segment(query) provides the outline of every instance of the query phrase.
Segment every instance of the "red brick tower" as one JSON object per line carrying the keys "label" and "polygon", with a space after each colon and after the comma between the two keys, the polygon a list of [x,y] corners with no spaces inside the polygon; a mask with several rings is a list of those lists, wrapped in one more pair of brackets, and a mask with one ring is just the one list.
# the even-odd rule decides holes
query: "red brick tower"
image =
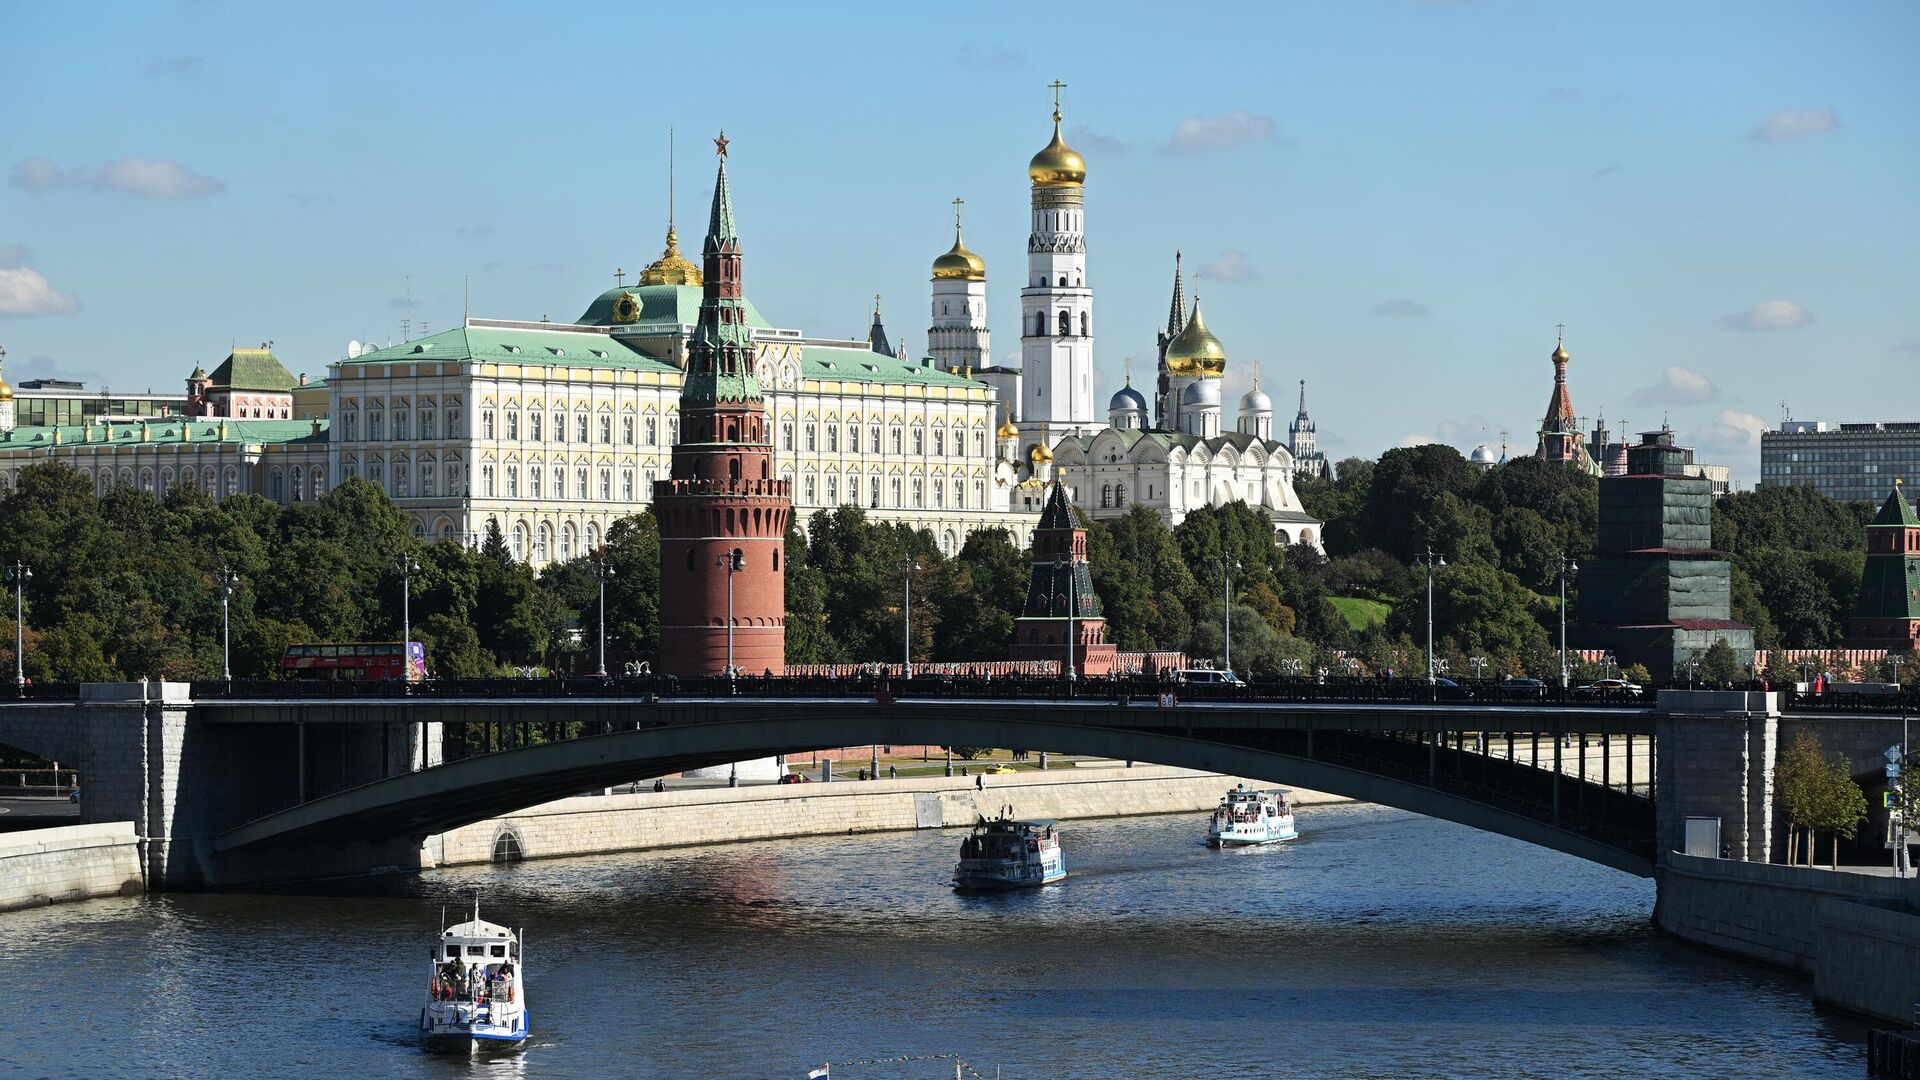
{"label": "red brick tower", "polygon": [[1105,641],[1105,624],[1099,599],[1093,588],[1088,564],[1086,531],[1075,521],[1063,487],[1056,481],[1032,538],[1033,572],[1023,613],[1016,619],[1016,639],[1010,653],[1011,659],[1067,661],[1067,641],[1072,640],[1072,671],[1078,677],[1102,677],[1111,673],[1117,647]]}
{"label": "red brick tower", "polygon": [[784,673],[784,613],[783,541],[791,511],[791,484],[773,478],[767,419],[755,372],[753,344],[742,297],[741,250],[734,224],[725,165],[728,141],[723,133],[716,141],[720,162],[703,256],[703,296],[680,399],[680,441],[672,450],[671,478],[654,484],[653,507],[661,531],[660,640],[657,671],[679,675],[724,674],[731,642],[734,668],[742,674]]}

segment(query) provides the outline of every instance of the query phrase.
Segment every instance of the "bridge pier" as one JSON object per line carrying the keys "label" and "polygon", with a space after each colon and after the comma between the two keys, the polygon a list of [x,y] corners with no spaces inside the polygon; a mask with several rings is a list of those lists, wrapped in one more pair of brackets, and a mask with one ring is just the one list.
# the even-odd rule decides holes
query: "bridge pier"
{"label": "bridge pier", "polygon": [[1659,700],[1656,772],[1659,795],[1656,829],[1659,849],[1663,854],[1684,848],[1685,819],[1690,816],[1717,817],[1721,822],[1722,845],[1729,859],[1767,863],[1772,850],[1774,777],[1780,717],[1777,694],[1740,691],[1662,691]]}

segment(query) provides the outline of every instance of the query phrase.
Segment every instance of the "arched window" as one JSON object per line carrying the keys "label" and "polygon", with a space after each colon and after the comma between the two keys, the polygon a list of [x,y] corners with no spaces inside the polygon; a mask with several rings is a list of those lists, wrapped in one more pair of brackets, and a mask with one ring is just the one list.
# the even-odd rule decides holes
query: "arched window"
{"label": "arched window", "polygon": [[1063,337],[1070,336],[1071,332],[1071,317],[1069,312],[1064,309],[1058,312],[1057,320],[1058,324],[1057,336]]}
{"label": "arched window", "polygon": [[1107,508],[1111,506],[1112,492],[1112,484],[1102,486],[1101,499],[1100,504],[1102,508]]}
{"label": "arched window", "polygon": [[1063,288],[1067,286],[1067,279],[1065,275],[1061,275],[1058,279],[1058,286]]}
{"label": "arched window", "polygon": [[780,570],[780,552],[776,549],[773,554],[772,559],[772,566],[774,571],[777,572]]}
{"label": "arched window", "polygon": [[692,571],[695,569],[695,551],[692,547],[688,547],[686,554],[686,571]]}
{"label": "arched window", "polygon": [[1045,336],[1046,332],[1046,316],[1044,312],[1036,312],[1036,320],[1034,328],[1034,336]]}
{"label": "arched window", "polygon": [[1125,506],[1127,497],[1126,492],[1126,488],[1124,484],[1119,484],[1115,486],[1115,505],[1121,507]]}
{"label": "arched window", "polygon": [[729,461],[729,476],[731,481],[737,481],[741,479],[741,468],[739,458],[734,458]]}
{"label": "arched window", "polygon": [[1090,312],[1082,312],[1080,318],[1080,337],[1090,337]]}

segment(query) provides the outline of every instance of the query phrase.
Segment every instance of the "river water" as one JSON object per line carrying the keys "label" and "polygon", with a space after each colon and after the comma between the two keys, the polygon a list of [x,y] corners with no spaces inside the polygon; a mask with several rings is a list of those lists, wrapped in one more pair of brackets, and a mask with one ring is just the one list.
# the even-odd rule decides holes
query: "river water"
{"label": "river water", "polygon": [[[1668,941],[1649,929],[1652,883],[1488,834],[1373,806],[1302,809],[1302,839],[1284,847],[1220,852],[1201,846],[1202,814],[1065,824],[1069,880],[1033,893],[983,898],[954,896],[945,886],[961,835],[944,831],[782,841],[474,868],[349,882],[277,894],[173,895],[99,901],[0,915],[0,1077],[802,1077],[820,1063],[947,1053],[1005,1079],[1365,1076],[1860,1076],[1865,1028],[1812,1008],[1803,982]],[[472,1062],[426,1056],[413,1035],[442,904],[465,904],[478,887],[487,918],[525,928],[528,996],[536,1035],[523,1051]],[[835,1080],[952,1077],[951,1063],[836,1065]]]}

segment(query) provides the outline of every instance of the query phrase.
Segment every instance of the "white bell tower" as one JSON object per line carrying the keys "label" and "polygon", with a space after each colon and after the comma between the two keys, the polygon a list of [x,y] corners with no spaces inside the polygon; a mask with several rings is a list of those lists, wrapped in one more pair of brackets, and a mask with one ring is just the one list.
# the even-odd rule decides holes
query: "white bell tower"
{"label": "white bell tower", "polygon": [[1019,424],[1024,445],[1051,447],[1065,436],[1098,431],[1093,395],[1092,291],[1087,284],[1084,209],[1085,160],[1064,143],[1060,131],[1059,91],[1066,85],[1055,80],[1054,133],[1050,144],[1030,160],[1029,174],[1032,185],[1032,226],[1028,243],[1028,276],[1022,291],[1022,401]]}
{"label": "white bell tower", "polygon": [[952,248],[934,260],[932,267],[932,323],[928,331],[928,351],[936,367],[948,371],[976,370],[990,365],[991,350],[986,318],[986,275],[984,261],[965,246],[961,232],[960,210],[964,200],[955,198],[955,240]]}

